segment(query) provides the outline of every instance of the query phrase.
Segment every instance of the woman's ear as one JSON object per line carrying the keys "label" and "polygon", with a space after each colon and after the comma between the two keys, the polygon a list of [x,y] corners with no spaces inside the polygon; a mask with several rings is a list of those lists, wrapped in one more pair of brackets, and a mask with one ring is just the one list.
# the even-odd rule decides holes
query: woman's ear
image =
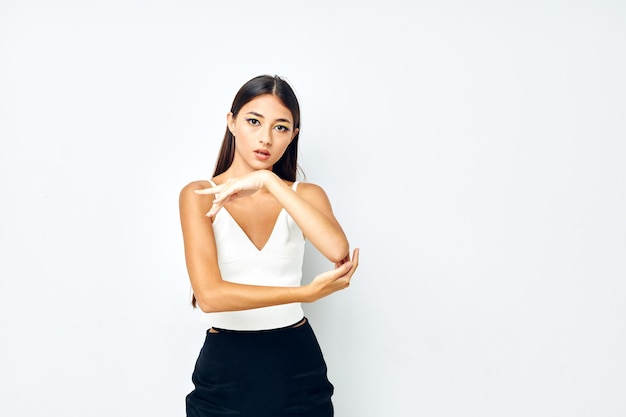
{"label": "woman's ear", "polygon": [[292,140],[293,142],[293,140],[298,133],[299,132],[299,128],[295,128],[297,129],[294,129],[291,139],[290,143]]}
{"label": "woman's ear", "polygon": [[229,130],[234,137],[235,123],[235,119],[232,112],[229,112],[227,115],[227,125]]}

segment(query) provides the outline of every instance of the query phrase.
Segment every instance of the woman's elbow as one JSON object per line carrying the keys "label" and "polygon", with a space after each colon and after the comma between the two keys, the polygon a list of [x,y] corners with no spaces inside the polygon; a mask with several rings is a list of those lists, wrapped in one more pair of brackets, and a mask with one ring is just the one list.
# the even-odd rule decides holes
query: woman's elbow
{"label": "woman's elbow", "polygon": [[200,294],[196,296],[196,307],[200,309],[204,313],[213,313],[221,311],[220,307],[216,301],[215,297],[208,295]]}
{"label": "woman's elbow", "polygon": [[346,240],[337,244],[327,253],[327,257],[330,261],[334,263],[338,263],[344,261],[349,255],[349,244]]}
{"label": "woman's elbow", "polygon": [[196,306],[204,313],[211,313],[215,312],[215,311],[210,304],[207,304],[206,302],[198,300]]}

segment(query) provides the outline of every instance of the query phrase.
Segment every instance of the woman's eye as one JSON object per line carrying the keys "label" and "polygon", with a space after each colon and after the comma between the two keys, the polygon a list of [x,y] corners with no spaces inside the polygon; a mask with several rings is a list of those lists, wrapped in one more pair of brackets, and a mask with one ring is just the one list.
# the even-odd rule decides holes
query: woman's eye
{"label": "woman's eye", "polygon": [[277,125],[279,126],[276,126],[276,128],[278,131],[285,132],[289,131],[289,128],[285,126],[281,125]]}
{"label": "woman's eye", "polygon": [[255,126],[260,125],[260,123],[257,119],[251,118],[247,118],[246,121],[252,125]]}

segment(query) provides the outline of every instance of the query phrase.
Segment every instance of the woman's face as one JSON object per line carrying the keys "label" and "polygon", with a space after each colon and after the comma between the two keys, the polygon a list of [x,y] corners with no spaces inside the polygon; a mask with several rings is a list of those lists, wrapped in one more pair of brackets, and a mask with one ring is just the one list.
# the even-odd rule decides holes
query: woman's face
{"label": "woman's face", "polygon": [[270,94],[266,94],[257,97],[243,106],[235,118],[230,112],[227,117],[229,129],[235,137],[235,156],[232,164],[242,163],[251,169],[271,169],[280,158],[299,130],[294,128],[294,123],[291,111],[283,105],[279,98]]}

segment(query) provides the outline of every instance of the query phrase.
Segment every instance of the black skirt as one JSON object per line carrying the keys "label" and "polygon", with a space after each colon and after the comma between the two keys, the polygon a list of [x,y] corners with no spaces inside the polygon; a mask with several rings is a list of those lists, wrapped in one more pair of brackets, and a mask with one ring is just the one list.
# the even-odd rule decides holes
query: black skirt
{"label": "black skirt", "polygon": [[317,340],[309,323],[306,319],[304,324],[279,329],[255,331],[237,331],[218,329],[218,333],[207,332],[206,339],[195,366],[192,378],[195,388],[186,398],[187,417],[245,416],[250,417],[330,417],[334,415],[331,399],[334,387],[327,379],[327,368]]}

